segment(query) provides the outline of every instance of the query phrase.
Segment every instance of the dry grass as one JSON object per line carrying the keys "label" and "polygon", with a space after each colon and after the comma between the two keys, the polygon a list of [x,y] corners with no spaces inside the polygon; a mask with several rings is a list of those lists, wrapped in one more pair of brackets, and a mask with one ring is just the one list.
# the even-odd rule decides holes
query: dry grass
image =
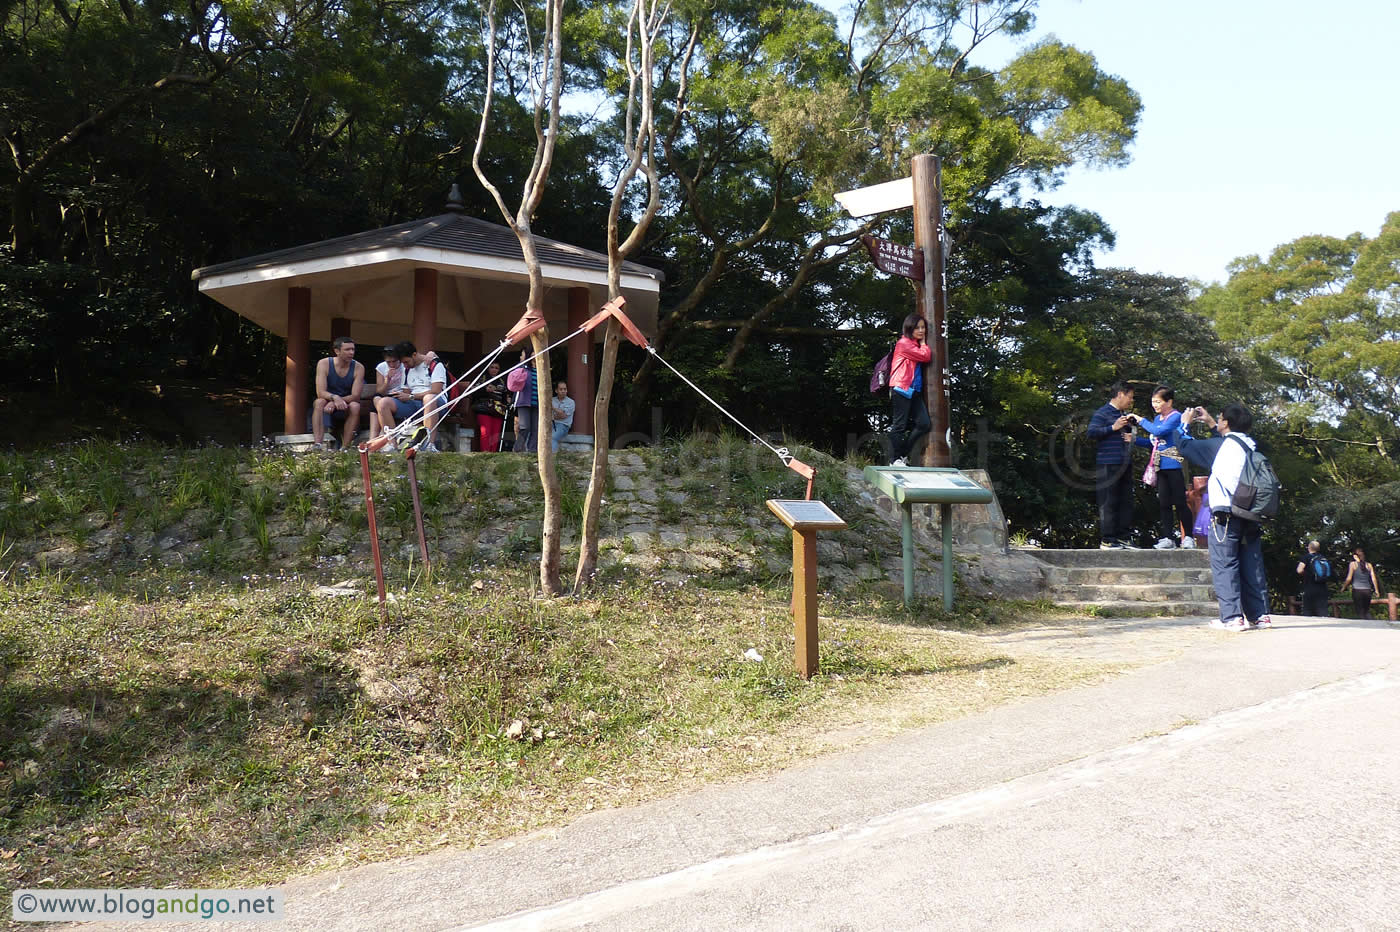
{"label": "dry grass", "polygon": [[[623,575],[590,600],[527,601],[524,571],[486,571],[409,592],[384,624],[370,600],[316,599],[299,580],[266,580],[194,594],[172,591],[115,595],[51,579],[0,588],[3,679],[0,683],[0,796],[5,833],[0,868],[10,886],[233,886],[452,845],[468,845],[568,819],[592,808],[627,804],[710,781],[766,771],[825,750],[1093,679],[1102,670],[1015,660],[980,650],[967,637],[849,611],[863,606],[835,601],[823,619],[823,673],[807,683],[794,674],[786,590],[663,586]],[[765,659],[745,660],[749,647]]]}

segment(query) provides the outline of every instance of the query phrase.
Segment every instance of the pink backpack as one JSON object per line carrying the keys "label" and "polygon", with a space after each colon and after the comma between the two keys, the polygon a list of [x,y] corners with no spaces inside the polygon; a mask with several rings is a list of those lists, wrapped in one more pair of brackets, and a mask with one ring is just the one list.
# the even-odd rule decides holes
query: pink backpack
{"label": "pink backpack", "polygon": [[509,391],[518,392],[524,389],[528,382],[528,371],[524,364],[511,370],[506,377],[506,387]]}

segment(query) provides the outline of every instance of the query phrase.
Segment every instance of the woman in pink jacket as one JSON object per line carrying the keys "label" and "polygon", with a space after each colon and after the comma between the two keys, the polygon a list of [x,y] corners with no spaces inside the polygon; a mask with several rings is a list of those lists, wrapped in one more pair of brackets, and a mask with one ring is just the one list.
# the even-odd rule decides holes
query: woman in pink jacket
{"label": "woman in pink jacket", "polygon": [[894,348],[891,365],[890,382],[892,406],[892,422],[891,441],[893,460],[891,465],[898,467],[908,466],[907,459],[916,444],[930,432],[931,424],[923,393],[924,366],[931,360],[932,348],[926,344],[927,322],[923,315],[911,314],[903,321],[903,334]]}

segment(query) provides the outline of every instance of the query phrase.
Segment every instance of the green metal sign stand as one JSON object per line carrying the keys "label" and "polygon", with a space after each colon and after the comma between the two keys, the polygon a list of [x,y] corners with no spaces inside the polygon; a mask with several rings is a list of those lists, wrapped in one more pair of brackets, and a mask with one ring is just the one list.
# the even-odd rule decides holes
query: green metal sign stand
{"label": "green metal sign stand", "polygon": [[994,501],[993,493],[962,474],[956,468],[936,467],[887,467],[867,466],[863,472],[865,479],[900,506],[903,567],[904,603],[907,608],[912,601],[914,592],[914,549],[912,507],[916,504],[938,504],[940,508],[942,539],[944,609],[950,612],[953,606],[953,583],[952,506],[956,504],[985,504]]}

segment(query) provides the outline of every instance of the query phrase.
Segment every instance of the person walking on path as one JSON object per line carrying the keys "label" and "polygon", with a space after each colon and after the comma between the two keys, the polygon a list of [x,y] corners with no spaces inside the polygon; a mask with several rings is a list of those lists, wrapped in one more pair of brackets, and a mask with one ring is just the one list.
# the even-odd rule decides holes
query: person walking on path
{"label": "person walking on path", "polygon": [[1155,545],[1156,549],[1173,549],[1177,547],[1176,528],[1182,528],[1180,546],[1185,549],[1194,548],[1195,543],[1191,533],[1193,518],[1187,506],[1185,480],[1182,455],[1175,445],[1175,438],[1181,423],[1181,413],[1174,409],[1174,391],[1169,387],[1160,385],[1153,393],[1151,401],[1155,416],[1147,420],[1136,414],[1127,415],[1150,436],[1135,439],[1137,445],[1151,448],[1153,458],[1157,461],[1156,484],[1159,500],[1162,535]]}
{"label": "person walking on path", "polygon": [[1330,564],[1321,553],[1320,542],[1315,539],[1308,542],[1306,551],[1297,565],[1296,571],[1302,580],[1302,601],[1304,616],[1323,617],[1329,616],[1329,584],[1331,576]]}
{"label": "person walking on path", "polygon": [[890,382],[892,407],[891,445],[892,467],[908,467],[908,459],[914,448],[931,430],[931,422],[924,398],[923,388],[925,367],[932,359],[932,347],[927,344],[927,320],[919,314],[909,314],[903,322],[902,335],[895,345],[891,361]]}
{"label": "person walking on path", "polygon": [[[1212,523],[1208,540],[1213,583],[1217,593],[1220,617],[1211,625],[1224,630],[1239,631],[1272,626],[1267,597],[1267,583],[1262,552],[1262,528],[1260,522],[1247,520],[1232,513],[1231,503],[1248,457],[1258,446],[1248,433],[1253,424],[1253,416],[1243,404],[1231,403],[1224,408],[1214,425],[1222,440],[1212,463],[1208,491],[1212,512]],[[1182,432],[1189,427],[1198,409],[1185,412],[1182,421]]]}
{"label": "person walking on path", "polygon": [[1131,452],[1132,436],[1131,419],[1126,413],[1133,405],[1134,390],[1123,382],[1115,382],[1108,390],[1109,400],[1092,416],[1086,435],[1097,444],[1095,460],[1095,488],[1099,517],[1101,549],[1128,549],[1133,509],[1133,482],[1131,472]]}
{"label": "person walking on path", "polygon": [[1374,594],[1379,591],[1379,585],[1374,566],[1366,561],[1364,549],[1357,547],[1352,551],[1353,559],[1349,566],[1346,578],[1342,584],[1342,589],[1351,588],[1354,608],[1358,619],[1369,618],[1371,604]]}

